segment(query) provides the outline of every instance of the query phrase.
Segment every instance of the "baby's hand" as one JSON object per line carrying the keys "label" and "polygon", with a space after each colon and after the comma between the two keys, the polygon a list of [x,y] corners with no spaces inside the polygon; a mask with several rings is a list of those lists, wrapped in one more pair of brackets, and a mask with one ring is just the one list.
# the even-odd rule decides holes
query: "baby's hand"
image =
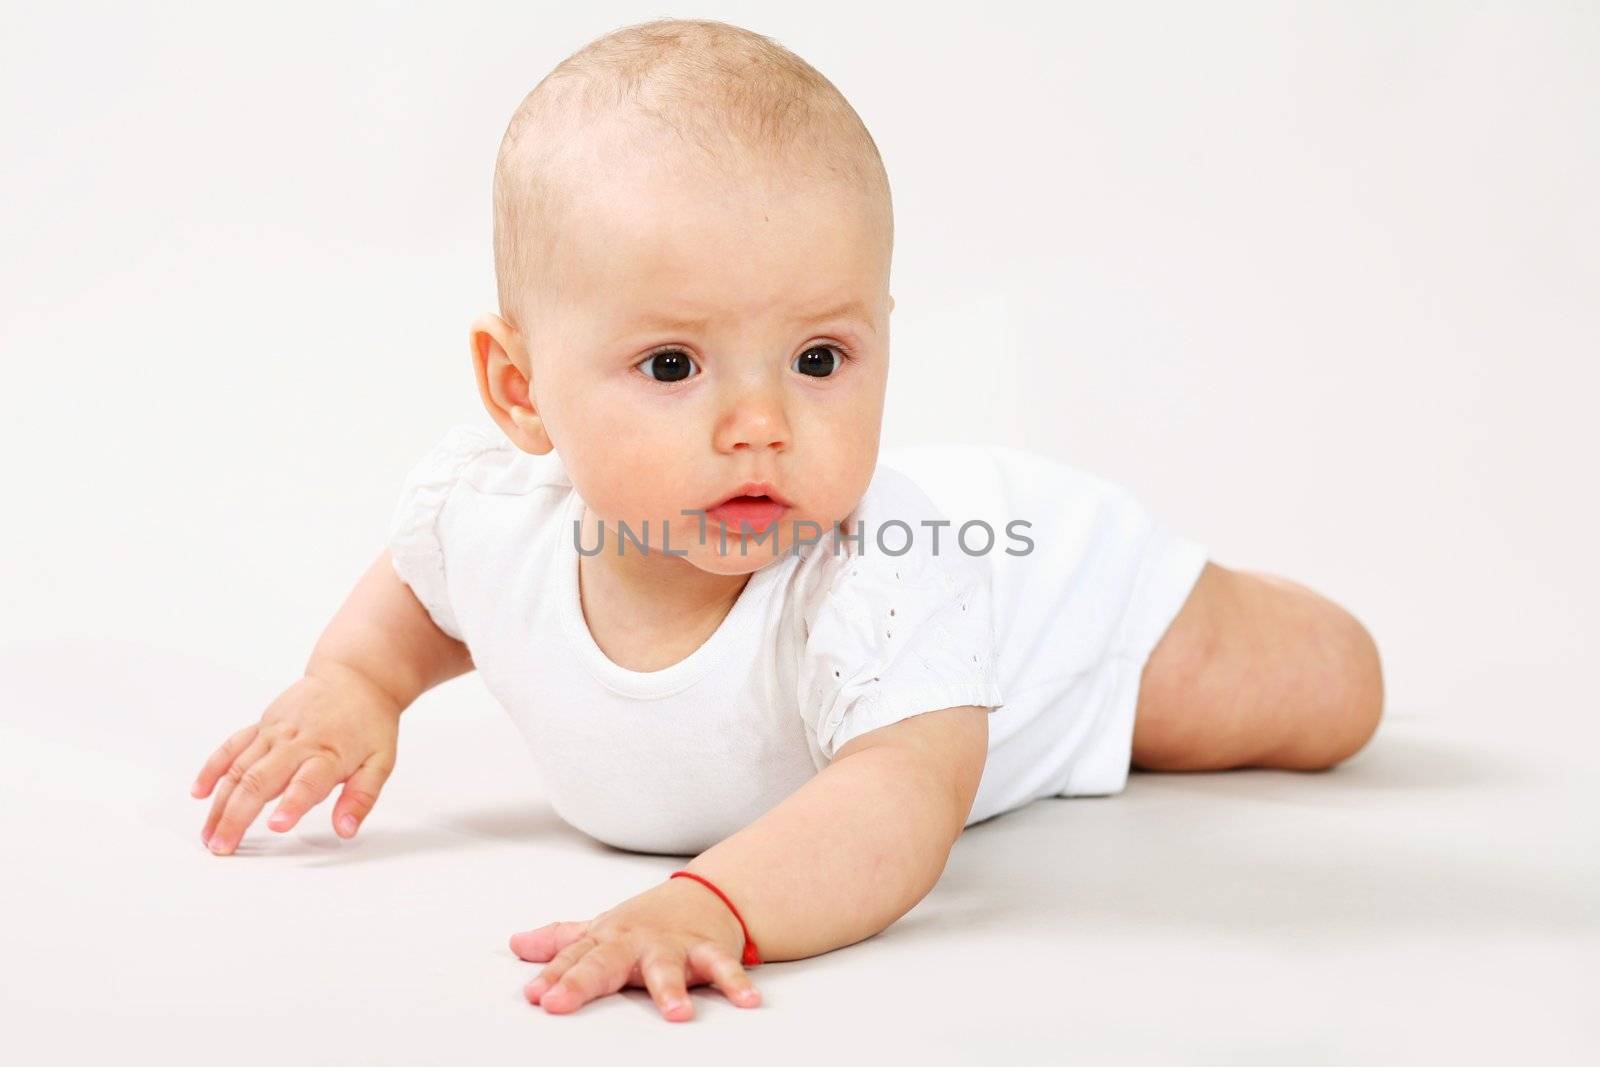
{"label": "baby's hand", "polygon": [[511,936],[510,949],[523,960],[548,963],[523,990],[528,1000],[555,1014],[572,1012],[586,1002],[614,992],[627,985],[647,987],[663,1016],[670,1021],[688,1021],[695,1014],[686,987],[699,981],[713,982],[729,1000],[742,1007],[758,1007],[760,998],[741,962],[745,936],[737,918],[717,896],[687,878],[672,878],[637,895],[589,922],[557,922]]}
{"label": "baby's hand", "polygon": [[400,706],[387,693],[352,670],[347,674],[302,677],[274,700],[258,722],[235,732],[207,761],[191,789],[191,795],[203,799],[222,778],[201,838],[219,856],[232,851],[263,806],[281,792],[285,797],[267,824],[278,832],[290,830],[307,810],[321,802],[340,781],[346,783],[332,814],[336,834],[349,839],[372,808],[395,763]]}

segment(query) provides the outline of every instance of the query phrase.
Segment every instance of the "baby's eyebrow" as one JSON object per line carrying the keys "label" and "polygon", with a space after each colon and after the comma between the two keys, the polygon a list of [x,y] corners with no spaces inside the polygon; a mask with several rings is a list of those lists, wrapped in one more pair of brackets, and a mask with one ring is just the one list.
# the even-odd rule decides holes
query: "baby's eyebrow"
{"label": "baby's eyebrow", "polygon": [[699,332],[704,330],[711,322],[711,317],[692,318],[659,312],[641,311],[630,318],[629,325],[636,328],[680,328]]}
{"label": "baby's eyebrow", "polygon": [[[788,321],[796,323],[806,323],[847,317],[859,320],[875,332],[870,315],[865,305],[860,298],[850,298],[840,303],[815,310],[800,311],[788,317]],[[708,316],[696,318],[655,311],[641,311],[633,316],[629,324],[631,328],[660,328],[681,329],[702,332],[711,324],[712,318]]]}
{"label": "baby's eyebrow", "polygon": [[861,320],[871,329],[873,328],[870,313],[860,298],[850,298],[840,303],[814,311],[802,312],[791,317],[791,321],[800,322],[809,322],[849,317]]}

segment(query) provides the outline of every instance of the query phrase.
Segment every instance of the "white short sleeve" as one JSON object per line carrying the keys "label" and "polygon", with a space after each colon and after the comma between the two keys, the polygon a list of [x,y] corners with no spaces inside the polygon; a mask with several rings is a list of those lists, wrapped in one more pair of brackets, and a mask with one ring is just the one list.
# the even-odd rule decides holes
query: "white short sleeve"
{"label": "white short sleeve", "polygon": [[806,643],[799,674],[801,712],[819,754],[829,762],[846,742],[864,733],[925,712],[966,705],[996,708],[1004,704],[996,666],[990,575],[986,565],[945,542],[936,555],[919,546],[898,557],[868,552],[847,561],[807,624]]}
{"label": "white short sleeve", "polygon": [[387,539],[394,572],[410,587],[439,629],[456,640],[464,640],[449,599],[446,569],[446,556],[439,530],[439,519],[464,470],[475,457],[504,443],[502,437],[476,426],[460,425],[451,428],[408,472],[391,519]]}

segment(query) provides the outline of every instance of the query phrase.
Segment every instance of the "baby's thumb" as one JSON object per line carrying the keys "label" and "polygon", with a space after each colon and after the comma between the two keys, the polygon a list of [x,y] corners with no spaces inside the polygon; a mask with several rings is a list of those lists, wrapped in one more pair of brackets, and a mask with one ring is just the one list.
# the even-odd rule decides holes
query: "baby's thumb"
{"label": "baby's thumb", "polygon": [[346,780],[333,812],[335,832],[345,838],[352,837],[375,805],[384,784],[391,773],[392,766],[382,763],[376,753],[365,762]]}

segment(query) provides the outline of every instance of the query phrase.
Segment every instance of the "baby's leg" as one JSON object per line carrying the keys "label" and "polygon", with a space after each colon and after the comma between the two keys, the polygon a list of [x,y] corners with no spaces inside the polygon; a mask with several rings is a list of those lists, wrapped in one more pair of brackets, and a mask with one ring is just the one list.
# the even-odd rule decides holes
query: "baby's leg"
{"label": "baby's leg", "polygon": [[1305,587],[1274,576],[1223,567],[1208,561],[1181,611],[1156,646],[1142,672],[1132,743],[1132,766],[1147,770],[1213,770],[1249,766],[1311,770],[1329,767],[1356,753],[1375,733],[1383,707],[1383,681],[1377,648],[1367,630],[1345,609]]}

